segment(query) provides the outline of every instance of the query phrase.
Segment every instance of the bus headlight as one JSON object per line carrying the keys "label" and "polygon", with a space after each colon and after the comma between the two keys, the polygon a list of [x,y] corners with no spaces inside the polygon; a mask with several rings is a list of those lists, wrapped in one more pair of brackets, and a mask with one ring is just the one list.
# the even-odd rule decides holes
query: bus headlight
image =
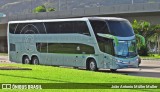
{"label": "bus headlight", "polygon": [[117,59],[113,58],[112,60],[116,62],[117,62]]}
{"label": "bus headlight", "polygon": [[139,62],[139,59],[136,59],[137,62]]}
{"label": "bus headlight", "polygon": [[119,60],[116,61],[119,63],[123,63],[123,61]]}
{"label": "bus headlight", "polygon": [[119,63],[123,63],[123,61],[115,59],[112,60]]}

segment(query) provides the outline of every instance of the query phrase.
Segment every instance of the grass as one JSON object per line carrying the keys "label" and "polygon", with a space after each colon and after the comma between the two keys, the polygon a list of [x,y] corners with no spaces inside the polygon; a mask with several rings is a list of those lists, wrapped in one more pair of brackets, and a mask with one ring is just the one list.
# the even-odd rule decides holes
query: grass
{"label": "grass", "polygon": [[139,56],[143,59],[160,59],[160,55],[156,54],[149,54],[149,56]]}
{"label": "grass", "polygon": [[[0,66],[16,66],[26,68],[30,68],[33,70],[0,70],[0,83],[160,83],[160,79],[154,78],[149,78],[130,76],[124,75],[111,73],[93,72],[89,71],[72,69],[67,68],[63,68],[48,66],[36,66],[30,65],[12,64],[1,64]],[[119,89],[120,90],[115,89],[111,90],[113,89],[89,89],[69,89],[63,90],[65,89],[59,90],[43,90],[45,89],[41,90],[40,91],[46,91],[46,92],[50,91],[50,92],[54,91],[58,91],[62,92],[66,91],[73,92],[78,91],[96,92],[101,91],[99,92],[112,91],[118,92],[116,91],[122,91],[126,92],[131,91],[135,92],[140,91],[145,91],[145,90],[141,90],[133,89],[135,90],[127,89],[123,90]],[[38,91],[40,90],[25,90],[30,92],[34,91]],[[152,90],[146,90],[148,91],[154,91]],[[7,89],[6,92],[8,91]],[[18,90],[13,90],[16,91]],[[156,91],[155,89],[154,92]],[[159,91],[160,91],[160,90],[156,90]]]}

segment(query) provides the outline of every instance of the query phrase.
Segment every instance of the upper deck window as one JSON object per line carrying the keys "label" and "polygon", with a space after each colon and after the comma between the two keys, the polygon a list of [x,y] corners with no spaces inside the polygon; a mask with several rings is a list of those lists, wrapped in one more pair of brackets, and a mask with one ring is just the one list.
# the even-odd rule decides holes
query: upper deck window
{"label": "upper deck window", "polygon": [[109,34],[109,32],[106,21],[100,20],[90,20],[90,22],[92,26],[93,30],[95,34],[96,36],[97,34],[98,33]]}
{"label": "upper deck window", "polygon": [[110,29],[111,34],[115,36],[124,37],[133,36],[134,34],[133,30],[129,23],[126,21],[107,21]]}
{"label": "upper deck window", "polygon": [[29,23],[20,23],[10,24],[9,27],[9,32],[13,34],[81,34],[85,35],[90,36],[89,28],[88,27],[86,22],[84,21],[59,21],[57,22],[39,22],[31,23],[33,22]]}
{"label": "upper deck window", "polygon": [[86,22],[84,21],[67,21],[65,22],[47,22],[45,23],[48,34],[61,34],[72,33],[76,33],[80,34],[89,35],[90,37],[90,33]]}

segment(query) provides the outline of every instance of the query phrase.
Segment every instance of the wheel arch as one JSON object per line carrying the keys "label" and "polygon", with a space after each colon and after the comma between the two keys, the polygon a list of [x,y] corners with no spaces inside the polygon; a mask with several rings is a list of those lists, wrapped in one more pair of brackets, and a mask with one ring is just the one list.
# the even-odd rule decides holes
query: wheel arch
{"label": "wheel arch", "polygon": [[38,59],[40,58],[36,55],[32,55],[31,58],[31,60],[35,57],[39,58]]}
{"label": "wheel arch", "polygon": [[27,57],[30,59],[28,55],[27,54],[23,54],[25,55],[22,55],[22,62],[24,58]]}

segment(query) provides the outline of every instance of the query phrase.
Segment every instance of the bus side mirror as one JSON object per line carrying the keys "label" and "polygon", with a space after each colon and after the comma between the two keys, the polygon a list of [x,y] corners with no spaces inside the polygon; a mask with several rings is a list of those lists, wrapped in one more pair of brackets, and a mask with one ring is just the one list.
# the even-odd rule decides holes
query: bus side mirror
{"label": "bus side mirror", "polygon": [[115,36],[108,34],[97,33],[98,36],[110,39],[114,39],[113,40],[116,46],[118,46],[118,38]]}

